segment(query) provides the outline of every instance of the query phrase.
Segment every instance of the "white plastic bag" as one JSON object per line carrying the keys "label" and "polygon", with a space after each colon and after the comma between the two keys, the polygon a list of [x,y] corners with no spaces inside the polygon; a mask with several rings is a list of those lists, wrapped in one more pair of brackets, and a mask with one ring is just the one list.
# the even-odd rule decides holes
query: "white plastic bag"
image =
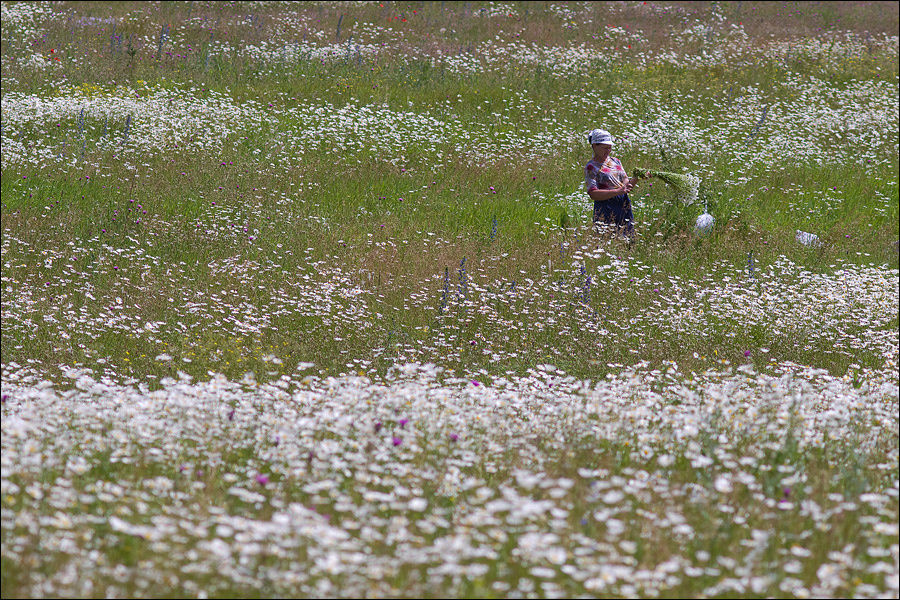
{"label": "white plastic bag", "polygon": [[695,230],[697,232],[703,234],[707,233],[712,230],[715,223],[715,220],[713,216],[707,213],[704,213],[699,216],[696,221]]}

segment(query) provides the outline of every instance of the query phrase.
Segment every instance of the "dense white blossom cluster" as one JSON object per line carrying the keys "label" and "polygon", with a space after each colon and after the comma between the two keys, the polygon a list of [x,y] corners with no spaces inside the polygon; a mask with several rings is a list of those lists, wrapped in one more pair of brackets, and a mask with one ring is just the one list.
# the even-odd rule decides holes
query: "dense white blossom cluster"
{"label": "dense white blossom cluster", "polygon": [[[135,164],[143,151],[219,151],[241,136],[261,131],[270,132],[273,142],[260,150],[259,159],[297,161],[310,151],[358,152],[361,148],[383,160],[396,163],[415,149],[434,158],[431,168],[444,165],[445,152],[466,156],[474,164],[494,164],[515,158],[541,158],[583,146],[584,119],[576,120],[570,112],[550,117],[535,114],[544,110],[521,96],[496,108],[484,121],[474,122],[456,115],[448,98],[446,111],[438,116],[424,110],[400,110],[383,105],[362,105],[351,100],[342,106],[283,97],[276,106],[247,101],[239,103],[219,93],[184,86],[141,90],[119,87],[102,92],[66,87],[50,96],[14,93],[3,94],[3,168],[15,164],[39,167],[74,160],[87,147],[89,156],[121,147],[121,156]],[[699,95],[672,96],[651,90],[644,95],[618,96],[604,100],[601,92],[589,91],[567,100],[574,107],[606,106],[618,115],[617,152],[640,151],[690,159],[700,166],[724,157],[738,175],[778,163],[783,169],[785,155],[795,163],[826,165],[850,153],[863,164],[879,163],[898,148],[896,100],[898,83],[868,81],[842,91],[813,78],[787,78],[781,84],[780,100],[768,102],[759,90],[746,87],[740,97],[726,99],[717,109],[709,110]],[[76,122],[83,115],[86,131],[77,131]],[[648,103],[655,107],[647,120]]]}
{"label": "dense white blossom cluster", "polygon": [[[43,97],[10,92],[2,96],[3,126],[3,169],[13,164],[39,166],[48,166],[70,161],[89,141],[92,152],[117,153],[132,164],[139,164],[148,153],[219,151],[228,138],[260,126],[265,118],[262,108],[253,104],[240,105],[220,93],[190,88],[140,90],[118,87],[103,90],[63,87],[51,96]],[[78,119],[83,119],[84,129],[65,139],[56,133],[63,122],[68,132]]]}
{"label": "dense white blossom cluster", "polygon": [[[40,528],[44,551],[33,559],[56,565],[54,576],[34,583],[53,595],[115,594],[121,581],[152,592],[158,584],[214,595],[240,586],[302,596],[388,594],[395,574],[404,573],[409,591],[457,590],[462,580],[480,577],[511,551],[523,575],[510,581],[503,565],[492,576],[498,592],[566,589],[626,596],[664,594],[689,578],[704,577],[708,595],[776,590],[785,595],[831,595],[855,576],[876,582],[855,588],[862,598],[897,594],[897,453],[897,377],[872,374],[857,385],[798,365],[783,364],[779,375],[761,375],[747,368],[688,377],[673,364],[661,371],[638,365],[602,382],[580,381],[549,365],[539,365],[523,377],[464,380],[448,377],[435,364],[400,364],[384,384],[353,376],[319,378],[299,371],[274,383],[232,382],[218,376],[202,384],[169,377],[158,391],[104,383],[73,369],[71,391],[58,390],[13,363],[3,365],[2,494],[25,498],[16,511],[3,507],[4,560],[20,560],[24,542]],[[801,457],[849,446],[859,462],[894,479],[885,489],[851,497],[832,493],[825,504],[804,498],[811,488]],[[789,517],[813,535],[853,518],[870,551],[862,558],[850,549],[829,554],[810,587],[787,575],[809,568],[813,537],[797,537],[788,551],[769,553],[771,529]],[[699,530],[726,526],[733,541],[748,549],[741,560],[709,560],[709,553],[691,551]],[[628,534],[639,515],[647,541],[666,539],[653,559],[634,560],[639,548]],[[130,566],[108,558],[107,552],[130,540],[149,561]],[[211,506],[204,499],[213,487],[227,494]],[[688,464],[693,475],[668,477]],[[104,536],[94,533],[100,521],[108,525]],[[508,481],[498,487],[490,482],[496,476]],[[106,590],[91,587],[106,579]],[[566,474],[546,477],[546,469]]]}

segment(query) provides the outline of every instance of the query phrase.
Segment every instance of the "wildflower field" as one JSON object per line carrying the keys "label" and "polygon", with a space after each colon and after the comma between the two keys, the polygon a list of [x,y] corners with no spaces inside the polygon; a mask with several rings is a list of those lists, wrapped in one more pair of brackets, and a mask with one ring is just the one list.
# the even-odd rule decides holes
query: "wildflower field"
{"label": "wildflower field", "polygon": [[[36,597],[632,597],[898,597],[900,586],[898,371],[898,92],[898,5],[892,2],[374,2],[2,2],[2,479],[2,595]],[[686,196],[657,178],[645,179],[631,194],[636,229],[631,240],[593,229],[582,169],[592,155],[585,134],[596,126],[610,131],[625,169],[681,174],[694,185]]]}

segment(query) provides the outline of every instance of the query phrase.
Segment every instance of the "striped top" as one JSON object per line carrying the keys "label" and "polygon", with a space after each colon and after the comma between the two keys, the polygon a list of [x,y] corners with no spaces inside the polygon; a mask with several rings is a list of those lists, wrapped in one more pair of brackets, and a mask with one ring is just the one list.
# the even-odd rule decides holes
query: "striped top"
{"label": "striped top", "polygon": [[608,190],[617,188],[621,186],[627,177],[625,170],[619,159],[609,156],[606,161],[601,165],[592,159],[585,165],[585,185],[588,192],[595,190]]}

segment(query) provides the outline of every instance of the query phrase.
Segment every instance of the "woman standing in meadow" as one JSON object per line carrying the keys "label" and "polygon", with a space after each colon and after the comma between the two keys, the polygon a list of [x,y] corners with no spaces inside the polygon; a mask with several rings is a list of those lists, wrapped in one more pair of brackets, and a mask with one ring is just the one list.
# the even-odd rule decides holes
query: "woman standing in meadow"
{"label": "woman standing in meadow", "polygon": [[593,158],[585,165],[585,183],[588,195],[594,201],[593,220],[594,225],[601,223],[613,224],[628,237],[633,233],[633,214],[628,194],[636,184],[629,179],[620,160],[609,155],[613,145],[611,134],[605,130],[595,129],[587,136],[593,150]]}

